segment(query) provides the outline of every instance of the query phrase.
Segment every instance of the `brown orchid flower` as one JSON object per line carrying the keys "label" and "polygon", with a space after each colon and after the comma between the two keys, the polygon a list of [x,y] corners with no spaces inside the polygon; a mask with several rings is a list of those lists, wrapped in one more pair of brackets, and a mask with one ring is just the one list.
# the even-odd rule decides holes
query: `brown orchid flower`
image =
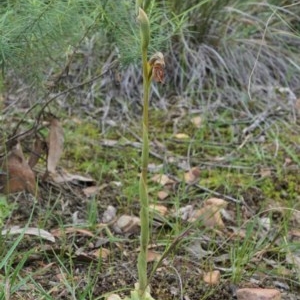
{"label": "brown orchid flower", "polygon": [[149,63],[152,71],[151,73],[153,77],[154,81],[162,83],[164,83],[164,70],[165,66],[164,57],[162,53],[161,52],[157,52],[150,58]]}

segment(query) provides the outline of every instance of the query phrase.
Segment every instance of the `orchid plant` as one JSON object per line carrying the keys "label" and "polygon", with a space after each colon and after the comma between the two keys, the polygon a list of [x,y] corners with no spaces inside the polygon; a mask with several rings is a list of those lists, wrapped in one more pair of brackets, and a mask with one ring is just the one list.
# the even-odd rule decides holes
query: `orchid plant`
{"label": "orchid plant", "polygon": [[[148,17],[145,11],[149,5],[151,1],[147,0],[143,1],[139,0],[137,2],[137,7],[138,19],[140,27],[141,45],[142,68],[143,80],[143,106],[142,129],[142,139],[143,143],[141,161],[141,172],[139,186],[139,193],[141,206],[140,211],[141,228],[140,239],[140,253],[139,253],[137,266],[138,272],[138,282],[133,290],[130,297],[125,298],[125,300],[155,300],[150,296],[149,280],[147,274],[147,253],[149,242],[150,229],[149,226],[149,204],[147,184],[148,163],[149,157],[149,141],[148,137],[149,121],[149,103],[151,83],[152,80],[163,83],[164,79],[164,69],[165,65],[163,53],[159,52],[155,52],[148,61],[148,49],[150,41],[150,25]],[[116,298],[109,298],[116,300],[121,298],[117,295],[110,295]]]}

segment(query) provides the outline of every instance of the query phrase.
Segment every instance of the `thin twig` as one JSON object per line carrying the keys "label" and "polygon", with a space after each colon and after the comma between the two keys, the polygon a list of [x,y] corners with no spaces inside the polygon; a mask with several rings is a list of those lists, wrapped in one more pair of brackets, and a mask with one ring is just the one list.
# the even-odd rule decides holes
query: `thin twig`
{"label": "thin twig", "polygon": [[[36,129],[40,122],[41,117],[46,107],[52,102],[59,97],[71,91],[79,88],[89,84],[95,81],[103,76],[108,73],[110,69],[118,63],[115,59],[107,68],[107,69],[100,74],[94,77],[93,78],[79,84],[69,88],[57,94],[44,103],[41,108],[38,114],[35,122],[33,126],[29,129],[17,135],[16,133],[20,125],[23,121],[26,115],[30,112],[37,106],[40,104],[38,103],[34,104],[25,114],[21,120],[19,121],[14,130],[12,135],[8,139],[6,142],[6,147],[8,148],[17,140],[23,139],[32,134]],[[50,95],[49,94],[48,92],[46,96]]]}

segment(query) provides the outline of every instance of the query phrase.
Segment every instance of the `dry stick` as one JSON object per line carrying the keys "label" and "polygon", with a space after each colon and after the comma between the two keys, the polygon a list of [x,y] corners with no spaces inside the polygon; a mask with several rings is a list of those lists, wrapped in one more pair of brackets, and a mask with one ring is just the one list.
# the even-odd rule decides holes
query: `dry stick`
{"label": "dry stick", "polygon": [[275,107],[274,106],[269,109],[256,116],[252,124],[251,124],[247,127],[243,129],[242,134],[245,135],[249,134],[261,125],[261,123],[263,123],[270,117],[276,115],[276,113],[281,111],[282,107],[279,106]]}

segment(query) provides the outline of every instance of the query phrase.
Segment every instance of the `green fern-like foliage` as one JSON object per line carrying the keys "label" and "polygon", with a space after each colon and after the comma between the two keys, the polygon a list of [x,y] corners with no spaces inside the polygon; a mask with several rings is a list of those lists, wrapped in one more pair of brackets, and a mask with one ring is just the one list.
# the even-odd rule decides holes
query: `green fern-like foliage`
{"label": "green fern-like foliage", "polygon": [[56,66],[60,64],[67,50],[71,46],[76,46],[87,30],[97,22],[97,8],[94,1],[83,1],[79,0],[73,1],[35,1],[7,1],[6,5],[1,6],[0,11],[1,36],[0,45],[0,61],[3,72],[12,68],[22,74],[27,74],[27,76],[41,77],[48,66]]}

